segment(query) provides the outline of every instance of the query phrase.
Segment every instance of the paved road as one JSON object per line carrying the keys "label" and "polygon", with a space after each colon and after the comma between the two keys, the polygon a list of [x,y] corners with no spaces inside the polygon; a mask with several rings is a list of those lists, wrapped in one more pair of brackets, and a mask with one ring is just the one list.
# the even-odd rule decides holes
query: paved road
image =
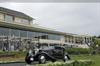
{"label": "paved road", "polygon": [[[0,64],[0,66],[35,66],[39,63],[38,62],[34,62],[30,65],[27,64],[23,62],[24,63],[10,63]],[[70,62],[66,62],[69,63],[74,62],[72,61],[68,61]],[[49,62],[50,61],[46,62],[49,63]]]}
{"label": "paved road", "polygon": [[33,63],[30,65],[29,65],[25,63],[12,63],[0,64],[0,66],[34,66],[39,63],[36,62],[34,63]]}
{"label": "paved road", "polygon": [[26,66],[26,64],[24,63],[8,63],[4,64],[0,64],[0,66]]}

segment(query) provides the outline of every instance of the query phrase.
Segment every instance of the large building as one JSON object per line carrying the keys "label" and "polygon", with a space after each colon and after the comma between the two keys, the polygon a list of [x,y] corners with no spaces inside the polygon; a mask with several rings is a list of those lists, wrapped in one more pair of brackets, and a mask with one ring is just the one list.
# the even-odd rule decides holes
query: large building
{"label": "large building", "polygon": [[[21,12],[16,11],[1,7],[0,8],[0,50],[13,50],[26,49],[33,46],[35,44],[39,43],[39,44],[47,46],[52,45],[59,45],[68,44],[72,45],[74,44],[75,46],[79,45],[77,46],[82,45],[86,45],[87,37],[86,37],[81,36],[69,33],[65,33],[49,29],[35,25],[34,24],[34,18],[31,17]],[[89,39],[88,43],[92,42],[91,41],[91,37],[88,37],[88,41]],[[85,41],[84,39],[85,38]]]}
{"label": "large building", "polygon": [[65,36],[65,44],[72,47],[76,47],[85,48],[89,48],[91,43],[92,44],[93,44],[92,37],[93,36],[86,35],[82,35],[72,34],[68,34],[68,32]]}

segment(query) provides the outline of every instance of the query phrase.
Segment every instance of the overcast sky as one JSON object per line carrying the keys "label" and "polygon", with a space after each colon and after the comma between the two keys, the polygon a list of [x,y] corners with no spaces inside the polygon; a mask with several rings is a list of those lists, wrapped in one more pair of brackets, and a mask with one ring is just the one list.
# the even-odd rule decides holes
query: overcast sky
{"label": "overcast sky", "polygon": [[3,7],[4,7],[15,10],[26,13],[28,15],[36,19],[34,22],[39,24],[39,25],[53,29],[64,32],[68,33],[83,34],[96,35],[100,35],[100,27],[99,29],[100,21],[100,3],[0,3],[0,6]]}

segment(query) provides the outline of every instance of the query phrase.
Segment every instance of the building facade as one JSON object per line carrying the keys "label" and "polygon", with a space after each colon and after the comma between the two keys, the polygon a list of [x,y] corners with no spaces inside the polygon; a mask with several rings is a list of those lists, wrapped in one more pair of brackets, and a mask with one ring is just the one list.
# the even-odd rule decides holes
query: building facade
{"label": "building facade", "polygon": [[92,36],[84,35],[71,34],[66,34],[65,37],[65,44],[69,45],[71,47],[76,47],[85,48],[89,48],[90,44],[94,41],[92,41]]}
{"label": "building facade", "polygon": [[[82,37],[78,37],[71,34],[69,35],[65,33],[61,32],[48,29],[39,27],[40,26],[35,26],[33,25],[34,21],[34,18],[31,17],[21,12],[16,11],[1,7],[0,8],[0,50],[6,50],[8,51],[13,50],[17,50],[26,49],[32,47],[34,44],[41,43],[39,44],[47,46],[52,45],[61,45],[69,43],[75,44],[73,43],[86,44],[82,42],[85,40],[79,38],[84,38]],[[80,40],[81,42],[78,41]]]}
{"label": "building facade", "polygon": [[[50,30],[48,30],[44,28],[40,28],[35,26],[35,27],[33,26],[34,18],[31,17],[23,13],[19,12],[4,8],[0,7],[0,49],[4,49],[5,48],[6,50],[10,50],[12,46],[13,48],[14,46],[14,50],[16,50],[23,47],[26,48],[24,47],[29,47],[30,42],[29,41],[33,42],[34,43],[38,43],[38,42],[42,44],[42,43],[45,44],[62,44],[64,41],[61,39],[64,38],[64,33],[56,31]],[[39,38],[39,42],[38,40]]]}

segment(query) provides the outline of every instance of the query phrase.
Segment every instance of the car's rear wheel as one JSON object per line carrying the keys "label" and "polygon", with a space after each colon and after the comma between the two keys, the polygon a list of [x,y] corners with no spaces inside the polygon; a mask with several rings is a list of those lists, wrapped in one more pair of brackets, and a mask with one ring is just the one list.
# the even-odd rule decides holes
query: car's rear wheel
{"label": "car's rear wheel", "polygon": [[42,55],[39,55],[38,59],[40,64],[44,64],[46,61],[46,57],[43,53]]}
{"label": "car's rear wheel", "polygon": [[64,62],[68,61],[68,59],[67,55],[64,55],[64,59],[63,60]]}

